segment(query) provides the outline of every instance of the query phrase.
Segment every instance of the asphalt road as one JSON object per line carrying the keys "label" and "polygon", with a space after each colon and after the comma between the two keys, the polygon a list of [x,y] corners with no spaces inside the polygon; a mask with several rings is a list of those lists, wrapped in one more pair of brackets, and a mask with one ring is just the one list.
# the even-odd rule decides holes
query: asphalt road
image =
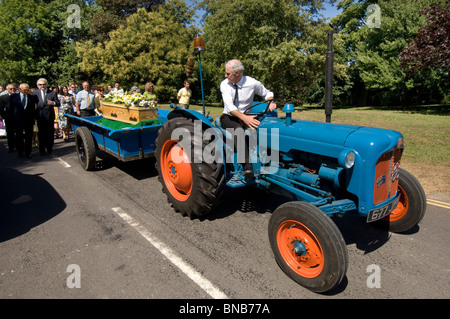
{"label": "asphalt road", "polygon": [[[98,159],[98,169],[93,172],[85,172],[78,163],[73,141],[68,143],[56,140],[54,155],[40,156],[34,148],[32,160],[18,159],[16,153],[7,153],[5,139],[0,139],[0,299],[53,298],[201,299],[219,298],[271,300],[276,299],[374,299],[405,298],[448,299],[450,295],[450,204],[434,201],[429,203],[427,213],[420,226],[409,234],[393,234],[367,224],[363,218],[349,215],[335,220],[345,239],[349,254],[349,266],[346,277],[339,287],[328,294],[316,294],[303,288],[286,276],[276,264],[268,241],[267,228],[271,214],[280,203],[279,198],[256,190],[228,190],[216,210],[204,220],[190,219],[174,212],[161,191],[153,159],[124,163],[108,159]],[[373,274],[378,276],[374,286]]]}

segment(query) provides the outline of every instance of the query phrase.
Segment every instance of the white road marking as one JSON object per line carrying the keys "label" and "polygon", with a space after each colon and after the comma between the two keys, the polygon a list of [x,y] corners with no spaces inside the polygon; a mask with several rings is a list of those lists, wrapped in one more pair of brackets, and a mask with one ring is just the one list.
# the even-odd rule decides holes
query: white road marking
{"label": "white road marking", "polygon": [[181,258],[169,247],[152,234],[150,231],[136,221],[121,208],[119,207],[115,207],[111,209],[131,226],[139,232],[141,236],[142,236],[157,249],[171,262],[192,280],[214,299],[228,299],[228,296],[226,295],[212,283],[190,265]]}
{"label": "white road marking", "polygon": [[72,166],[60,158],[58,157],[55,158],[66,168],[70,168]]}

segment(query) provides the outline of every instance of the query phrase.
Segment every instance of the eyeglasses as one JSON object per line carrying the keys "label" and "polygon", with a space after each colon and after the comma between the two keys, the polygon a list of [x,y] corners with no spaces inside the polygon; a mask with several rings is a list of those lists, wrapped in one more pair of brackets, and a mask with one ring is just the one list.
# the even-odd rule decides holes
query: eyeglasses
{"label": "eyeglasses", "polygon": [[39,83],[37,85],[39,86],[44,85],[48,85],[45,83]]}

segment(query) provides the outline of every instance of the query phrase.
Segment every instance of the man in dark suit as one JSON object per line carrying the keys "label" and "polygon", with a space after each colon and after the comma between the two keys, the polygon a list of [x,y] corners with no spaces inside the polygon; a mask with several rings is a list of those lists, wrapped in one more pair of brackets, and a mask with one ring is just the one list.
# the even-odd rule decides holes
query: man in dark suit
{"label": "man in dark suit", "polygon": [[16,84],[11,83],[7,85],[7,93],[2,94],[0,97],[0,117],[4,119],[6,128],[8,148],[10,153],[16,149],[15,140],[15,134],[13,118],[13,111],[10,106],[10,95],[16,93]]}
{"label": "man in dark suit", "polygon": [[37,106],[36,115],[38,130],[39,148],[41,156],[45,154],[45,149],[50,154],[52,154],[53,147],[54,141],[54,133],[55,107],[60,107],[60,102],[56,92],[51,90],[47,89],[48,83],[46,79],[40,78],[37,82],[38,89],[32,93],[37,97],[38,101]]}
{"label": "man in dark suit", "polygon": [[33,129],[35,118],[35,114],[37,103],[37,97],[29,94],[29,85],[23,82],[19,87],[20,92],[10,96],[10,101],[13,112],[13,117],[16,140],[16,147],[18,152],[18,156],[21,157],[31,158],[32,145]]}

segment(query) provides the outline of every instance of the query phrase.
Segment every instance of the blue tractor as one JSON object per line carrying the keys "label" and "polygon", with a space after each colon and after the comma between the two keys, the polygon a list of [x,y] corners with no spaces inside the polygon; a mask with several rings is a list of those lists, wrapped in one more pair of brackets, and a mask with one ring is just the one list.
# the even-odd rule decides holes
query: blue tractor
{"label": "blue tractor", "polygon": [[163,190],[175,210],[192,218],[204,216],[214,210],[225,188],[256,187],[291,198],[275,210],[270,219],[268,230],[270,242],[276,261],[286,274],[301,285],[315,292],[326,292],[338,285],[346,274],[348,263],[347,248],[341,232],[330,217],[356,212],[371,223],[387,223],[391,232],[405,232],[416,226],[423,219],[426,209],[425,193],[415,176],[399,167],[404,145],[403,135],[397,131],[375,128],[305,121],[292,118],[293,105],[287,103],[283,109],[286,117],[280,117],[276,111],[268,113],[268,102],[256,104],[251,110],[261,121],[260,128],[242,137],[253,140],[251,156],[254,172],[252,179],[246,178],[238,152],[234,152],[237,145],[230,144],[230,132],[221,128],[219,119],[213,120],[195,111],[176,109],[169,113],[168,120],[160,129],[156,141],[156,165]]}

